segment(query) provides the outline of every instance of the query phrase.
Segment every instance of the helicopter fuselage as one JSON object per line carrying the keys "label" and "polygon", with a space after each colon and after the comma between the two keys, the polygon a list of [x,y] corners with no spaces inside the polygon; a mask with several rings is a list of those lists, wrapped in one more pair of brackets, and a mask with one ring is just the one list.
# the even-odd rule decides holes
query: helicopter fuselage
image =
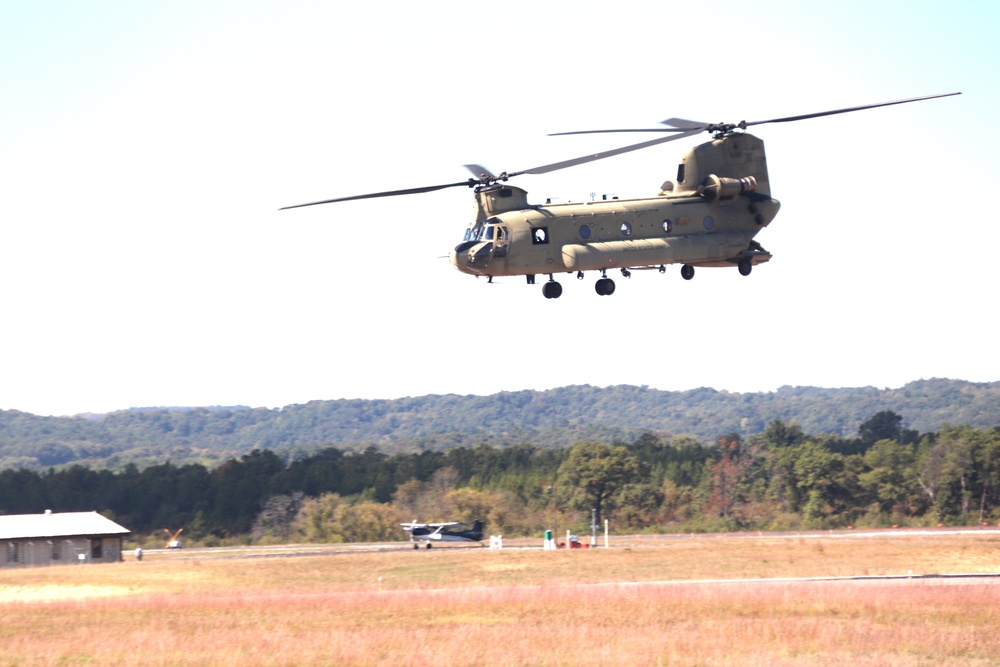
{"label": "helicopter fuselage", "polygon": [[[684,278],[693,277],[693,267],[738,267],[745,276],[753,266],[768,261],[772,256],[752,239],[774,219],[781,205],[770,196],[762,141],[748,134],[726,135],[690,150],[678,167],[678,179],[665,182],[657,196],[633,199],[604,199],[581,203],[529,205],[525,190],[500,183],[476,190],[475,218],[467,230],[465,240],[450,252],[451,264],[464,273],[487,277],[525,275],[531,284],[536,274],[548,274],[552,283],[554,273],[600,271],[604,282],[596,287],[599,294],[609,294],[606,271],[619,268],[626,277],[630,269],[664,269],[667,264],[682,264]],[[557,296],[549,286],[544,293],[549,299]]]}

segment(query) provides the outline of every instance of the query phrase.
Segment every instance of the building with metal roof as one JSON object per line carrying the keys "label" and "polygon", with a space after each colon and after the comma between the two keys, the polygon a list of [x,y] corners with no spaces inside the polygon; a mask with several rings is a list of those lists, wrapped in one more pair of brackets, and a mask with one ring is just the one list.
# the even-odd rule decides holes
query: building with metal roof
{"label": "building with metal roof", "polygon": [[54,513],[48,510],[42,514],[0,516],[0,567],[10,567],[103,562],[119,562],[122,558],[122,539],[131,531],[95,512],[76,512]]}

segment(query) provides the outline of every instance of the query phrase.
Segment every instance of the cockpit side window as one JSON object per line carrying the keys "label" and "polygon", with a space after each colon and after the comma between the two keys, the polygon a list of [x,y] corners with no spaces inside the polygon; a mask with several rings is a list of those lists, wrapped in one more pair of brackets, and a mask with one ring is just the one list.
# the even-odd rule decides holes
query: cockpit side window
{"label": "cockpit side window", "polygon": [[494,258],[498,259],[506,256],[508,250],[510,239],[510,231],[508,227],[500,225],[495,228]]}
{"label": "cockpit side window", "polygon": [[547,227],[539,227],[532,230],[532,242],[534,245],[547,244],[549,243],[549,235]]}

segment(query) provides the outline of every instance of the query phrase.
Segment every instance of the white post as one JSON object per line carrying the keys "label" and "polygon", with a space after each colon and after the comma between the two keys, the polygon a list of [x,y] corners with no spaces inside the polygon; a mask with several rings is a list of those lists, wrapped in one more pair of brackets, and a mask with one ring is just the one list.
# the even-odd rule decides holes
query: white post
{"label": "white post", "polygon": [[608,521],[606,518],[604,521],[604,547],[607,548],[609,547],[609,526]]}

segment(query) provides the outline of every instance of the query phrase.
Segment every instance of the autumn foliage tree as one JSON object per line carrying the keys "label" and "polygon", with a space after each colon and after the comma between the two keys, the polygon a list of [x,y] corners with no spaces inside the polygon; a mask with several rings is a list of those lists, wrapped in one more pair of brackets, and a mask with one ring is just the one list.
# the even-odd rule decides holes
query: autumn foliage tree
{"label": "autumn foliage tree", "polygon": [[711,489],[706,510],[713,516],[724,519],[733,519],[737,508],[745,498],[743,493],[749,474],[755,464],[753,448],[745,443],[736,435],[731,435],[719,439],[716,446],[718,452],[717,459],[710,466]]}

